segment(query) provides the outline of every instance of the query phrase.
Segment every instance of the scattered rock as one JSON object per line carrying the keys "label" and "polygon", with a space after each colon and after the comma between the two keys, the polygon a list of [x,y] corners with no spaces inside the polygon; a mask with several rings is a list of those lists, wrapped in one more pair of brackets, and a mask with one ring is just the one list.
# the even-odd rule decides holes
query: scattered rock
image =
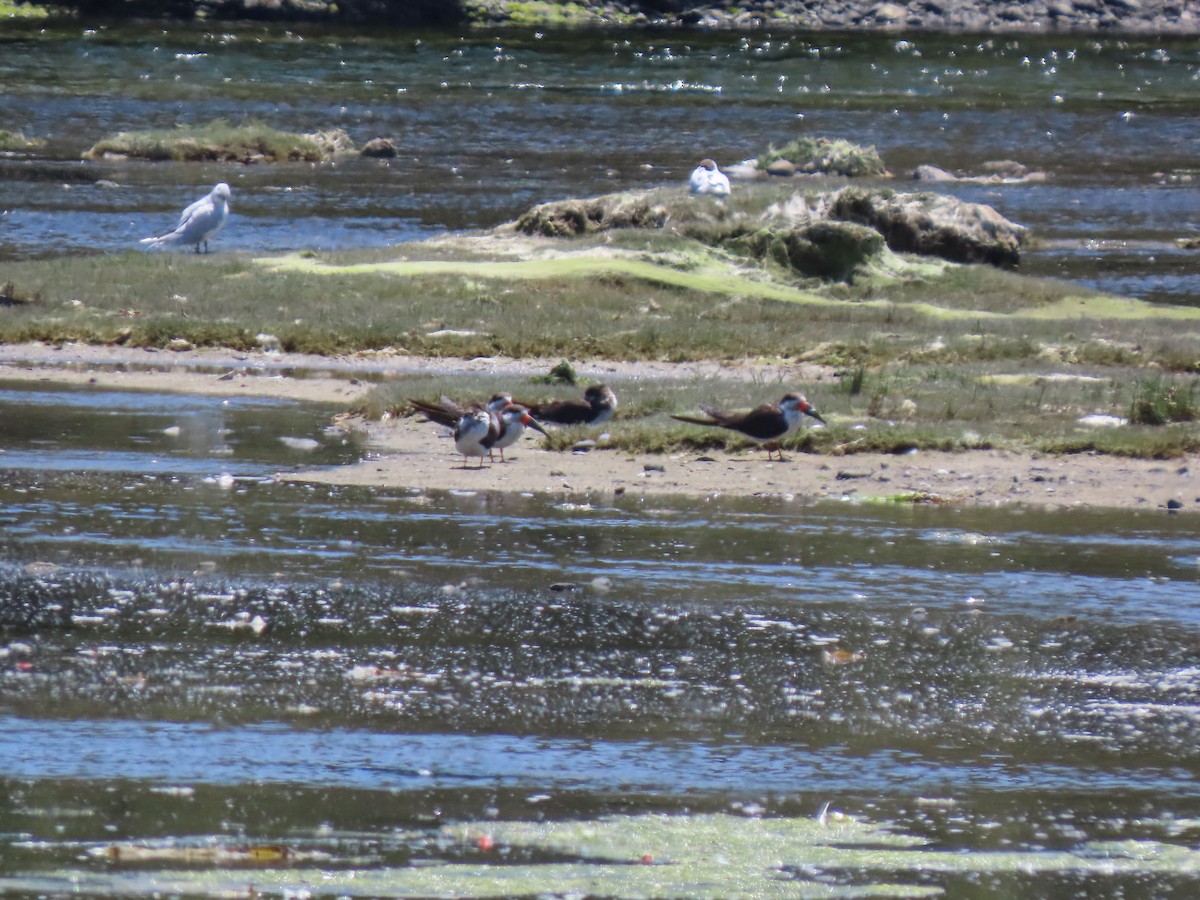
{"label": "scattered rock", "polygon": [[932,165],[924,164],[916,167],[913,173],[914,180],[932,183],[954,182],[958,180],[957,176],[941,168]]}
{"label": "scattered rock", "polygon": [[784,159],[777,159],[772,161],[765,166],[765,172],[769,175],[784,177],[794,176],[797,170],[795,164],[788,160]]}
{"label": "scattered rock", "polygon": [[925,164],[916,167],[913,172],[914,180],[931,183],[962,182],[989,184],[1038,182],[1045,181],[1047,177],[1045,172],[1030,170],[1022,164],[1011,160],[996,160],[983,163],[980,167],[982,174],[977,175],[952,173],[933,165]]}
{"label": "scattered rock", "polygon": [[362,156],[378,158],[393,158],[397,156],[398,152],[394,141],[388,138],[378,137],[367,142],[360,151]]}

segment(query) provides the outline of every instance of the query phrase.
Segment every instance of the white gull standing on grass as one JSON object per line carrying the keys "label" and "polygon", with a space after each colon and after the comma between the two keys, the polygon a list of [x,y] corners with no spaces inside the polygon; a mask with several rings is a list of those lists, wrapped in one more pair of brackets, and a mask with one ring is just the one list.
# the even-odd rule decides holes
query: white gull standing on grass
{"label": "white gull standing on grass", "polygon": [[140,240],[151,248],[195,246],[195,252],[200,253],[200,245],[204,244],[204,252],[208,253],[208,241],[220,231],[227,221],[229,213],[230,186],[222,182],[215,185],[210,193],[185,208],[175,229],[170,233]]}
{"label": "white gull standing on grass", "polygon": [[730,183],[728,177],[720,171],[716,163],[711,159],[707,158],[702,160],[690,176],[689,183],[691,192],[695,194],[704,194],[719,197],[727,197],[730,193]]}

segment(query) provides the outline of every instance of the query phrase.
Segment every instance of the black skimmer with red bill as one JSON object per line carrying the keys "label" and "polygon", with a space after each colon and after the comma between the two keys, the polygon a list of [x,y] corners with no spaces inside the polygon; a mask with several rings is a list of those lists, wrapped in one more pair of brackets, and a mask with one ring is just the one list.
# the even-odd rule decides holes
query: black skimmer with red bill
{"label": "black skimmer with red bill", "polygon": [[485,405],[478,402],[459,403],[443,395],[437,403],[409,398],[408,402],[415,412],[419,412],[430,421],[448,428],[454,428],[460,419],[480,409],[485,409],[494,414],[498,414],[503,407],[512,402],[512,395],[505,392],[497,392]]}
{"label": "black skimmer with red bill", "polygon": [[732,413],[707,405],[700,406],[708,418],[678,415],[672,415],[672,419],[693,424],[731,429],[764,446],[768,452],[768,459],[772,459],[772,453],[778,452],[780,461],[784,459],[781,447],[781,440],[799,427],[807,415],[825,425],[825,421],[802,394],[793,392],[784,396],[778,404],[763,404],[745,413]]}
{"label": "black skimmer with red bill", "polygon": [[603,384],[598,384],[587,387],[582,399],[556,400],[543,403],[524,404],[532,416],[540,422],[562,426],[603,424],[612,418],[618,405],[617,397],[611,388]]}
{"label": "black skimmer with red bill", "polygon": [[459,403],[443,395],[437,403],[409,398],[408,402],[415,412],[422,414],[429,421],[452,430],[456,428],[462,419],[479,410],[487,411],[494,419],[506,405],[512,402],[512,396],[505,392],[497,392],[485,405],[478,402]]}
{"label": "black skimmer with red bill", "polygon": [[513,444],[524,432],[527,427],[536,430],[545,435],[545,430],[531,417],[526,409],[518,404],[508,403],[496,413],[484,408],[472,411],[461,417],[455,425],[453,434],[456,448],[464,457],[463,468],[467,468],[467,458],[479,457],[479,468],[483,468],[483,458],[486,454],[490,458],[493,450],[500,450],[503,462],[503,449]]}
{"label": "black skimmer with red bill", "polygon": [[499,450],[501,454],[501,461],[504,461],[503,450],[518,441],[527,426],[546,436],[546,430],[532,417],[527,409],[519,404],[507,403],[494,417],[494,429],[486,446],[491,450]]}

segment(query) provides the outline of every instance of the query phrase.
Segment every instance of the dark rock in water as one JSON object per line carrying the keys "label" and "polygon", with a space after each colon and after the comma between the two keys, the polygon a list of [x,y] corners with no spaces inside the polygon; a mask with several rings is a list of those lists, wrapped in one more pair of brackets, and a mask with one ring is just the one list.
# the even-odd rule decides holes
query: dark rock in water
{"label": "dark rock in water", "polygon": [[650,202],[645,196],[618,194],[589,199],[572,199],[542,204],[524,213],[516,222],[515,228],[524,234],[552,237],[570,237],[593,232],[623,228],[662,228],[668,217],[667,208]]}
{"label": "dark rock in water", "polygon": [[793,176],[796,172],[796,168],[795,164],[788,160],[782,159],[778,159],[772,161],[766,165],[765,172],[769,175],[785,177]]}
{"label": "dark rock in water", "polygon": [[367,142],[363,147],[361,151],[361,155],[369,157],[382,158],[392,158],[397,156],[397,151],[394,141],[388,138],[378,137]]}
{"label": "dark rock in water", "polygon": [[995,265],[1012,265],[1018,262],[1026,228],[1009,221],[989,206],[965,202],[953,197],[926,192],[913,194],[886,192],[871,192],[857,188],[846,188],[834,196],[828,213],[832,219],[858,223],[869,226],[879,232],[892,250],[940,257],[957,262],[985,262]]}
{"label": "dark rock in water", "polygon": [[849,222],[816,221],[788,229],[766,228],[731,239],[728,243],[732,248],[759,259],[769,259],[803,276],[850,282],[859,270],[883,251],[885,242],[879,232],[869,227]]}

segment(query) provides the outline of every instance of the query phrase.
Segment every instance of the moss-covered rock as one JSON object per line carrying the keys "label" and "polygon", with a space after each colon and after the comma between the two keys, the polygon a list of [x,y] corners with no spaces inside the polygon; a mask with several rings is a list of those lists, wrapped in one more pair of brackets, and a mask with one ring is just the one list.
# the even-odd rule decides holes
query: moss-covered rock
{"label": "moss-covered rock", "polygon": [[758,168],[769,172],[771,166],[781,160],[791,163],[799,174],[830,174],[848,177],[880,176],[889,174],[874,146],[865,147],[845,140],[820,137],[799,137],[778,148],[771,144],[758,158]]}
{"label": "moss-covered rock", "polygon": [[1008,220],[990,206],[966,202],[954,197],[930,192],[912,193],[873,191],[853,187],[837,192],[829,206],[828,215],[833,219],[863,224],[879,232],[892,250],[940,257],[954,262],[985,262],[995,265],[1013,265],[1019,261],[1020,250],[1025,238],[1025,228]]}
{"label": "moss-covered rock", "polygon": [[654,203],[644,195],[630,194],[615,194],[587,199],[571,199],[542,204],[524,213],[515,224],[515,228],[524,234],[551,237],[572,237],[604,230],[624,228],[663,228],[669,215],[664,205]]}

